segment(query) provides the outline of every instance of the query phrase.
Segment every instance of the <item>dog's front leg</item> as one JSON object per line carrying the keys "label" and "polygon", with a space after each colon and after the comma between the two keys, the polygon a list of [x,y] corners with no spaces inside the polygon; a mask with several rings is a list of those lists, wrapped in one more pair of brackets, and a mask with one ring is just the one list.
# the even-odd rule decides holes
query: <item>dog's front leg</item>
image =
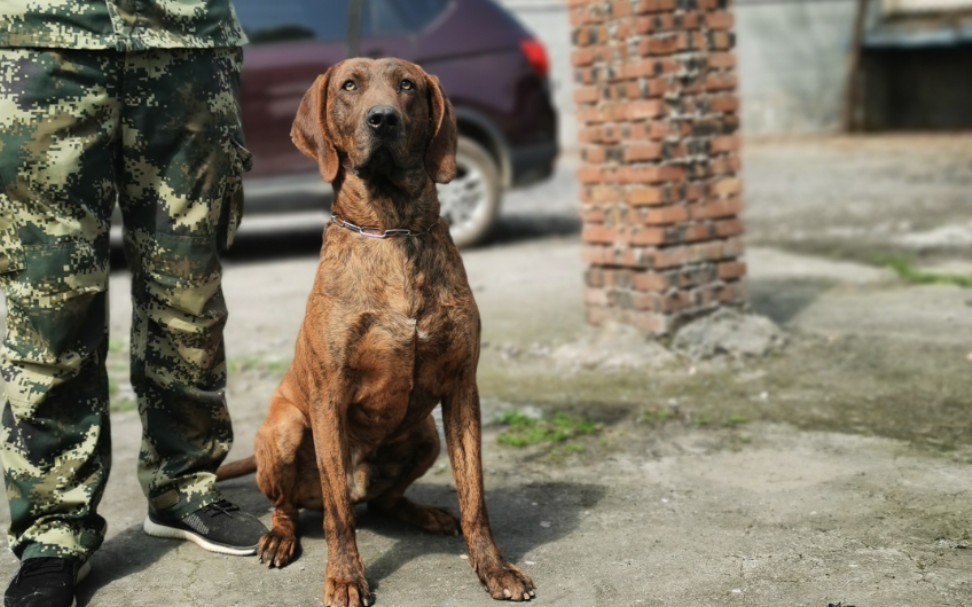
{"label": "dog's front leg", "polygon": [[499,551],[492,536],[484,496],[481,457],[481,425],[478,389],[475,383],[475,371],[471,370],[460,381],[454,392],[442,401],[443,419],[448,450],[454,473],[461,513],[461,527],[466,540],[470,558],[470,563],[493,598],[520,601],[530,600],[535,594],[533,581],[515,566],[505,561]]}
{"label": "dog's front leg", "polygon": [[349,492],[348,473],[350,466],[350,445],[345,426],[346,414],[345,400],[333,392],[318,401],[312,416],[312,430],[317,461],[322,485],[324,516],[324,528],[328,550],[323,600],[325,607],[366,607],[372,602],[356,542],[354,516]]}

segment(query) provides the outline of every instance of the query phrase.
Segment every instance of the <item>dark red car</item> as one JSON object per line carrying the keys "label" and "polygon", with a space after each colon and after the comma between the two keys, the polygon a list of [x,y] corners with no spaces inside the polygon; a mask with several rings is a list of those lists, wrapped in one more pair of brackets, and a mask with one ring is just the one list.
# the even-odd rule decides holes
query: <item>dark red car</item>
{"label": "dark red car", "polygon": [[[418,63],[440,79],[455,108],[460,133],[458,151],[459,177],[440,189],[443,215],[450,223],[456,244],[469,245],[481,239],[494,224],[504,189],[542,180],[552,174],[557,151],[557,120],[550,96],[548,77],[549,65],[545,49],[515,18],[491,0],[364,0],[361,14],[360,56],[396,56]],[[283,212],[309,199],[283,196],[284,192],[322,187],[317,167],[293,147],[288,134],[301,98],[316,76],[348,56],[349,0],[234,0],[238,16],[252,42],[245,50],[242,99],[247,144],[255,159],[247,180],[247,213]],[[320,196],[310,198],[310,204],[320,205]],[[281,207],[281,197],[290,201],[290,207]]]}

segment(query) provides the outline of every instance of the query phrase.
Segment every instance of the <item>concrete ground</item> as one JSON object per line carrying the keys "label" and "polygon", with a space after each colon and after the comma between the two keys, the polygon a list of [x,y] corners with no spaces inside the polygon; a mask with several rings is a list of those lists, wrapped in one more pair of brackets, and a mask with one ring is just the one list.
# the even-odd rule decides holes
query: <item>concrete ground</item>
{"label": "concrete ground", "polygon": [[[862,240],[892,241],[937,276],[967,272],[965,249],[940,242],[930,249],[912,247],[898,219],[885,240],[858,221],[844,248],[833,244],[846,234],[837,229],[879,183],[873,208],[906,217],[913,207],[915,233],[968,224],[967,189],[972,140],[903,139],[883,147],[872,140],[754,143],[746,151],[751,309],[782,326],[787,345],[758,356],[697,360],[632,339],[629,334],[594,334],[582,325],[582,273],[570,160],[552,183],[511,195],[500,233],[490,244],[463,254],[485,323],[480,383],[487,426],[484,443],[488,503],[498,544],[537,582],[537,605],[743,606],[957,607],[972,604],[972,344],[972,292],[939,279],[912,285],[869,257]],[[267,570],[253,558],[213,556],[193,545],[143,536],[140,526],[146,507],[134,475],[140,428],[124,378],[128,320],[128,276],[120,271],[111,277],[114,470],[101,509],[111,528],[80,595],[80,606],[183,606],[320,605],[326,551],[319,512],[302,514],[303,554],[283,570]],[[267,401],[289,359],[316,263],[312,236],[251,236],[226,266],[225,287],[232,315],[226,334],[231,376],[228,393],[238,439],[230,459],[248,455]],[[358,541],[378,606],[494,606],[467,564],[462,539],[429,536],[360,511]],[[560,413],[595,424],[559,442],[536,441],[522,448],[505,445],[510,411],[547,420]],[[455,492],[445,457],[411,491],[417,499],[455,509]],[[225,483],[226,495],[269,521],[268,504],[249,477]],[[898,162],[927,169],[913,171],[929,188],[891,187],[910,176],[894,169]],[[0,580],[14,574],[17,560],[8,553],[0,556]],[[782,188],[779,159],[800,185]],[[950,151],[950,162],[935,161],[943,144]],[[953,208],[934,200],[959,195]],[[811,213],[814,198],[825,210]]]}

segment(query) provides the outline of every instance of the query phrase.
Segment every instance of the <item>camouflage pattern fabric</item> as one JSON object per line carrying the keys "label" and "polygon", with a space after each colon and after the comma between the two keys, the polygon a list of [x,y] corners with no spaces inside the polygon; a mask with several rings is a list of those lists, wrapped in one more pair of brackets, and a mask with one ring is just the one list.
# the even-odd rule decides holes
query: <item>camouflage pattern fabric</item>
{"label": "camouflage pattern fabric", "polygon": [[85,558],[101,544],[106,524],[96,511],[111,466],[106,368],[110,214],[117,198],[123,212],[126,254],[133,274],[132,299],[131,376],[144,429],[138,476],[152,508],[181,516],[216,500],[213,472],[230,448],[233,435],[224,398],[225,364],[222,333],[227,313],[221,290],[220,250],[229,246],[242,212],[241,180],[250,158],[243,144],[238,97],[241,52],[240,48],[155,50],[132,53],[78,50],[0,49],[0,281],[8,311],[0,358],[2,377],[2,458],[11,514],[10,547],[22,558],[65,555]]}
{"label": "camouflage pattern fabric", "polygon": [[246,38],[229,0],[68,0],[1,0],[0,5],[0,47],[17,48],[48,48],[107,49],[130,51],[164,48],[213,48],[238,46],[246,43]]}

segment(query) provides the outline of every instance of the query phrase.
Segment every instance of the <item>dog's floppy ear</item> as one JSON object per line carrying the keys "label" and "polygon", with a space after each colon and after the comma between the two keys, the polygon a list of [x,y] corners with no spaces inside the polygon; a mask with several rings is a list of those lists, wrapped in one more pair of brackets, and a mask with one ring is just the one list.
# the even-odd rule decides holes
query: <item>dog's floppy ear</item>
{"label": "dog's floppy ear", "polygon": [[437,77],[428,74],[428,99],[430,111],[430,131],[431,135],[425,157],[426,170],[436,183],[447,183],[456,177],[457,171],[456,160],[457,128],[455,115],[450,101],[445,96]]}
{"label": "dog's floppy ear", "polygon": [[325,74],[319,76],[304,95],[292,126],[291,137],[294,144],[303,154],[319,164],[320,173],[327,182],[333,182],[338,175],[339,163],[337,151],[327,129],[326,118],[328,87],[331,76],[336,66],[332,66]]}

